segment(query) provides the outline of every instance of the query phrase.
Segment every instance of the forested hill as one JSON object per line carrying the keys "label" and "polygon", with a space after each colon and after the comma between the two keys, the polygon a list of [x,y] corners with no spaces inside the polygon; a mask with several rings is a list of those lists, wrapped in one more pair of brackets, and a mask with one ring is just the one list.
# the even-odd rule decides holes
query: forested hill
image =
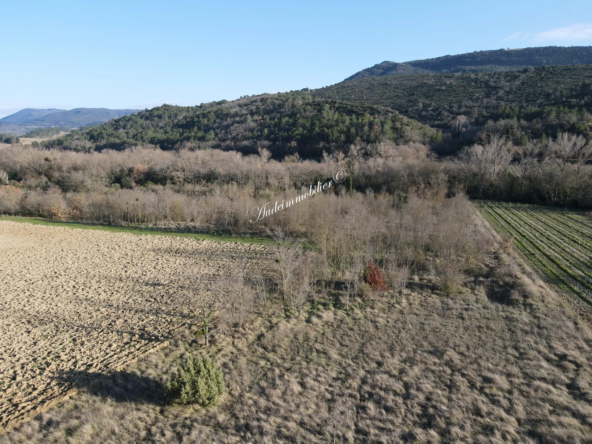
{"label": "forested hill", "polygon": [[457,55],[449,55],[436,58],[398,63],[386,61],[363,70],[343,80],[346,82],[363,78],[418,73],[472,73],[514,70],[530,67],[547,66],[583,65],[592,64],[592,46],[582,47],[558,47],[553,46],[506,50],[502,49],[498,50],[480,51]]}
{"label": "forested hill", "polygon": [[68,110],[50,109],[25,109],[4,118],[0,120],[0,131],[11,134],[22,135],[36,129],[41,128],[59,127],[65,129],[78,128],[82,126],[107,122],[109,120],[130,114],[139,111],[132,109],[81,108]]}
{"label": "forested hill", "polygon": [[182,148],[215,148],[236,150],[245,153],[257,153],[260,148],[267,148],[276,159],[297,154],[303,158],[321,158],[323,152],[344,151],[353,143],[369,144],[389,140],[397,143],[438,141],[441,136],[439,132],[403,116],[391,109],[369,105],[353,104],[315,98],[309,94],[295,92],[282,94],[250,97],[231,102],[224,101],[192,107],[183,107],[166,105],[113,120],[105,124],[82,131],[78,130],[64,137],[45,142],[45,146],[84,151],[111,149],[119,150],[138,145],[154,145],[166,150]]}
{"label": "forested hill", "polygon": [[26,108],[8,116],[4,117],[0,119],[0,123],[5,124],[21,124],[33,120],[40,119],[49,114],[67,111],[60,109],[40,109]]}
{"label": "forested hill", "polygon": [[540,137],[542,132],[555,133],[560,130],[591,135],[592,89],[592,65],[579,66],[561,66],[530,68],[503,72],[468,74],[421,74],[364,78],[312,91],[316,97],[362,103],[389,107],[412,119],[437,128],[447,128],[460,123],[454,119],[462,115],[470,125],[484,125],[488,120],[513,119],[530,123],[533,131]]}

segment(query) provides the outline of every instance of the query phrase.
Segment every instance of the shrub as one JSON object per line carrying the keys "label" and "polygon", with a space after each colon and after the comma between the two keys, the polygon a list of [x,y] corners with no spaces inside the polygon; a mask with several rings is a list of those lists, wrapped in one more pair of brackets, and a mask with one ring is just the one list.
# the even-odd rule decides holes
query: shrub
{"label": "shrub", "polygon": [[398,292],[402,291],[407,285],[409,277],[409,268],[405,266],[392,266],[386,270],[387,280],[390,288]]}
{"label": "shrub", "polygon": [[206,357],[196,356],[192,356],[182,365],[177,374],[173,375],[165,385],[165,391],[169,399],[183,404],[197,404],[203,407],[207,407],[217,404],[219,397],[224,391],[224,383],[222,374],[214,361]]}
{"label": "shrub", "polygon": [[448,296],[456,296],[461,290],[462,284],[465,277],[458,264],[453,261],[448,261],[440,264],[437,268],[440,280],[440,289]]}
{"label": "shrub", "polygon": [[18,211],[19,207],[23,194],[22,190],[13,186],[8,185],[6,186],[0,186],[0,214],[15,214],[16,211]]}
{"label": "shrub", "polygon": [[378,265],[375,265],[372,260],[369,266],[365,273],[365,282],[373,289],[371,290],[386,291],[387,289],[384,280],[382,272]]}
{"label": "shrub", "polygon": [[373,293],[373,288],[367,283],[363,281],[358,284],[357,292],[359,296],[363,298],[364,299],[369,299],[372,297]]}

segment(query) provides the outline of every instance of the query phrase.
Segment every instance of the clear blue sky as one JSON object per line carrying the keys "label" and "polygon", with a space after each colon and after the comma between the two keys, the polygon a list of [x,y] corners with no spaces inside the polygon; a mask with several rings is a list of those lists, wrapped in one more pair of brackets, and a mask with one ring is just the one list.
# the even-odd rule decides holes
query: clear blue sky
{"label": "clear blue sky", "polygon": [[402,61],[490,49],[556,45],[567,46],[592,45],[592,1],[504,1],[366,1],[278,1],[88,0],[64,1],[3,0],[0,4],[1,28],[0,117],[26,107],[71,109],[77,107],[144,108],[166,103],[188,105],[223,99],[231,100],[243,95],[321,87],[335,83],[360,70],[385,60]]}

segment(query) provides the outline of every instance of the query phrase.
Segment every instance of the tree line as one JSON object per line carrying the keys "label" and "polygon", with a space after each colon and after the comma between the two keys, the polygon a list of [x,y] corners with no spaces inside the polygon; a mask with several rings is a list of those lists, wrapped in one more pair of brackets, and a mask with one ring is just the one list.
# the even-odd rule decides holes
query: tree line
{"label": "tree line", "polygon": [[53,136],[58,135],[62,132],[67,131],[60,127],[49,127],[47,128],[38,128],[30,131],[26,133],[23,137],[28,138],[48,138]]}
{"label": "tree line", "polygon": [[20,137],[16,135],[4,134],[0,133],[0,143],[11,144],[16,144],[20,143]]}

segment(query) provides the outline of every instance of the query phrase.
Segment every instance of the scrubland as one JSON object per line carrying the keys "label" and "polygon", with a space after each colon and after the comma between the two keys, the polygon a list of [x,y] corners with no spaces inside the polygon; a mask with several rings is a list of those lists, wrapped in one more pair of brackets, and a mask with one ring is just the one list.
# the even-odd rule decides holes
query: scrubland
{"label": "scrubland", "polygon": [[[592,401],[590,363],[592,338],[589,327],[562,296],[546,286],[481,219],[463,192],[468,190],[478,197],[515,195],[535,199],[542,180],[555,202],[589,202],[586,150],[576,164],[561,148],[581,149],[579,138],[565,135],[545,146],[535,145],[512,166],[516,146],[501,137],[472,147],[450,163],[434,161],[424,145],[384,143],[349,147],[349,152],[324,153],[322,162],[303,161],[295,154],[276,162],[262,144],[257,155],[184,148],[168,152],[148,147],[88,153],[14,148],[1,151],[0,166],[0,214],[36,215],[58,220],[194,232],[218,232],[274,238],[274,246],[250,246],[24,225],[0,221],[3,302],[10,315],[2,338],[4,423],[16,428],[0,437],[2,442],[591,442]],[[205,409],[172,405],[165,399],[163,385],[185,357],[198,353],[210,355],[221,367],[228,390],[219,405]],[[290,199],[333,177],[337,169],[347,172],[346,181],[253,224],[258,206]],[[370,263],[381,268],[388,291],[373,289],[365,277]],[[42,400],[77,390],[76,397],[34,415]],[[212,336],[200,335],[200,322],[212,315]]]}
{"label": "scrubland", "polygon": [[[56,380],[65,388],[78,390],[79,394],[1,436],[0,442],[271,442],[489,442],[576,443],[592,442],[592,374],[589,364],[592,354],[592,335],[587,325],[513,253],[503,253],[501,238],[490,232],[484,220],[477,216],[465,198],[438,201],[414,199],[387,214],[392,226],[372,222],[384,210],[379,199],[364,199],[381,210],[364,214],[365,230],[351,230],[349,223],[361,225],[354,212],[332,219],[338,228],[328,231],[323,249],[308,252],[282,243],[275,247],[248,247],[267,254],[269,267],[260,264],[256,272],[240,273],[241,267],[216,269],[231,279],[203,281],[180,269],[199,254],[195,247],[140,248],[141,244],[155,242],[142,236],[134,238],[146,267],[162,267],[166,274],[158,281],[145,281],[151,272],[132,267],[136,252],[127,261],[132,263],[118,270],[119,278],[133,287],[120,287],[130,309],[137,300],[141,315],[130,318],[128,329],[136,328],[144,316],[155,315],[147,330],[168,340],[166,345],[126,366],[73,368],[72,374],[85,376]],[[205,409],[168,404],[162,387],[181,357],[198,352],[208,354],[218,361],[228,389],[218,406]],[[209,348],[196,336],[193,322],[180,322],[177,329],[157,328],[174,306],[145,302],[170,297],[184,278],[236,303],[220,317]],[[370,257],[380,258],[390,290],[376,291],[346,273]],[[113,253],[125,265],[125,250],[105,247],[103,260]],[[11,229],[37,230],[50,228],[10,224]],[[214,260],[222,255],[212,249],[205,256]],[[51,248],[60,252],[63,243],[58,240]],[[96,256],[89,247],[80,255]],[[108,290],[103,300],[110,305],[111,295]],[[174,237],[161,242],[183,242]],[[117,315],[120,323],[129,317]],[[61,229],[65,236],[74,231]],[[30,242],[37,247],[45,241]]]}
{"label": "scrubland", "polygon": [[163,382],[180,357],[201,347],[187,331],[157,351],[118,372],[105,372],[82,384],[79,395],[0,438],[0,442],[163,442],[392,442],[591,443],[592,409],[592,375],[589,365],[592,354],[592,336],[589,329],[536,275],[510,254],[488,254],[483,266],[473,277],[464,280],[454,298],[441,292],[437,275],[412,276],[405,290],[371,293],[347,307],[343,303],[343,294],[329,290],[307,305],[301,315],[287,315],[272,304],[261,306],[263,315],[242,328],[218,335],[208,353],[216,357],[224,373],[228,391],[218,406],[209,410],[167,405],[163,393]]}

